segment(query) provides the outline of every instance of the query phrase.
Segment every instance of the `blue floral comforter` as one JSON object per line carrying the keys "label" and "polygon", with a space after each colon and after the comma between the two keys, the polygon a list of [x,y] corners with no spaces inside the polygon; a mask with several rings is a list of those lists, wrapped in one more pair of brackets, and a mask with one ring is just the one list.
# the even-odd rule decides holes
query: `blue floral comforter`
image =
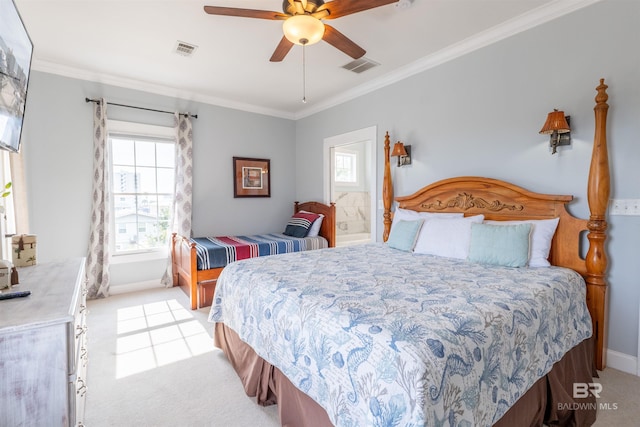
{"label": "blue floral comforter", "polygon": [[280,369],[295,385],[324,407],[333,423],[338,426],[490,426],[570,349],[591,335],[591,320],[586,304],[584,280],[577,272],[562,268],[511,268],[480,265],[464,261],[398,251],[379,243],[294,253],[245,260],[227,265],[219,278],[209,320],[228,325],[264,359]]}

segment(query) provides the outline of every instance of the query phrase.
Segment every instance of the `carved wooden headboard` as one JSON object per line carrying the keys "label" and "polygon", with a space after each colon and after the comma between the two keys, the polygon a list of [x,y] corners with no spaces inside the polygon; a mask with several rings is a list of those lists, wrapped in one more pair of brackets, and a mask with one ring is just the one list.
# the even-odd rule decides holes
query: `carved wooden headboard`
{"label": "carved wooden headboard", "polygon": [[468,215],[484,214],[486,220],[511,220],[560,218],[556,234],[552,243],[550,260],[552,264],[574,269],[584,276],[587,272],[584,259],[579,256],[580,233],[587,230],[587,220],[576,218],[568,213],[565,206],[574,197],[563,195],[550,195],[534,193],[507,182],[489,178],[477,177],[457,177],[440,181],[425,187],[412,195],[396,198],[400,208],[428,212],[459,212]]}
{"label": "carved wooden headboard", "polygon": [[[445,179],[426,186],[411,195],[396,198],[400,208],[429,212],[461,212],[467,215],[483,214],[488,220],[511,220],[559,218],[559,223],[551,246],[550,261],[552,265],[567,267],[579,272],[585,279],[587,287],[587,303],[593,320],[595,340],[595,360],[597,369],[603,369],[606,364],[604,349],[606,334],[606,279],[607,259],[604,247],[606,236],[606,211],[608,204],[610,175],[606,142],[607,88],[602,78],[597,89],[595,112],[595,135],[587,190],[590,212],[590,220],[577,218],[568,213],[566,206],[574,197],[570,195],[552,195],[535,193],[510,183],[496,179],[468,176]],[[385,163],[382,195],[384,208],[383,217],[384,230],[382,239],[387,240],[390,231],[393,194],[389,162],[390,140],[388,132],[385,137]],[[580,256],[580,241],[583,232],[588,232],[589,247],[585,259]]]}

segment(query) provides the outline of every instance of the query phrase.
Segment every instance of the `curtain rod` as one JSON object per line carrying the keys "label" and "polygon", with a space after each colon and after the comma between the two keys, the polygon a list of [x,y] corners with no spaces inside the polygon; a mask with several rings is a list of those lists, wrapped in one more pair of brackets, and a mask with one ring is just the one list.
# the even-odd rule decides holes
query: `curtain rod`
{"label": "curtain rod", "polygon": [[[129,108],[139,109],[142,110],[162,113],[173,114],[174,114],[174,112],[154,109],[147,108],[128,105],[109,102],[107,102],[107,105],[111,105]],[[84,98],[87,103],[90,102],[98,103],[100,101],[97,99]],[[179,115],[183,115],[191,117],[197,119],[198,115],[194,115],[187,113],[178,113]]]}

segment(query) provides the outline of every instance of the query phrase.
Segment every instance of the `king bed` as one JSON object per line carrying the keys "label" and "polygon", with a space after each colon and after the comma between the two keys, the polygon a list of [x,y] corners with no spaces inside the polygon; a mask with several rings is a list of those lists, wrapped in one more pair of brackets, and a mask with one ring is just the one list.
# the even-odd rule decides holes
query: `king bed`
{"label": "king bed", "polygon": [[[607,87],[602,80],[597,88],[595,136],[587,189],[591,219],[574,218],[565,208],[573,196],[538,194],[500,180],[477,177],[456,177],[432,183],[410,196],[398,197],[395,219],[390,212],[393,199],[389,159],[390,135],[385,136],[383,243],[284,254],[277,257],[253,258],[228,265],[220,276],[208,320],[215,323],[215,345],[223,350],[242,381],[247,395],[256,397],[259,405],[278,404],[282,426],[468,425],[489,426],[592,425],[596,416],[595,396],[573,397],[573,383],[589,383],[604,365],[606,270],[606,211],[609,195],[609,171],[606,142]],[[590,245],[585,258],[580,257],[580,235],[585,231]],[[460,255],[455,246],[462,241],[467,251]]]}

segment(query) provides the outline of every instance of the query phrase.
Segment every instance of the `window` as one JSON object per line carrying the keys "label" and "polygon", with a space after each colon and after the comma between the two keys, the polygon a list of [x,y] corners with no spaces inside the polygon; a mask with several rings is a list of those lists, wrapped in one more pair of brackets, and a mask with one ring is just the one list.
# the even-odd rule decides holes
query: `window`
{"label": "window", "polygon": [[[110,122],[109,142],[111,146],[111,167],[113,209],[111,217],[112,227],[118,233],[112,233],[112,254],[117,255],[166,249],[168,244],[170,213],[174,196],[175,140],[167,137],[167,133],[172,134],[174,129],[118,122],[121,126],[114,125]],[[114,131],[119,128],[124,130]]]}
{"label": "window", "polygon": [[335,152],[335,181],[340,183],[357,184],[357,158],[356,153],[346,152]]}

